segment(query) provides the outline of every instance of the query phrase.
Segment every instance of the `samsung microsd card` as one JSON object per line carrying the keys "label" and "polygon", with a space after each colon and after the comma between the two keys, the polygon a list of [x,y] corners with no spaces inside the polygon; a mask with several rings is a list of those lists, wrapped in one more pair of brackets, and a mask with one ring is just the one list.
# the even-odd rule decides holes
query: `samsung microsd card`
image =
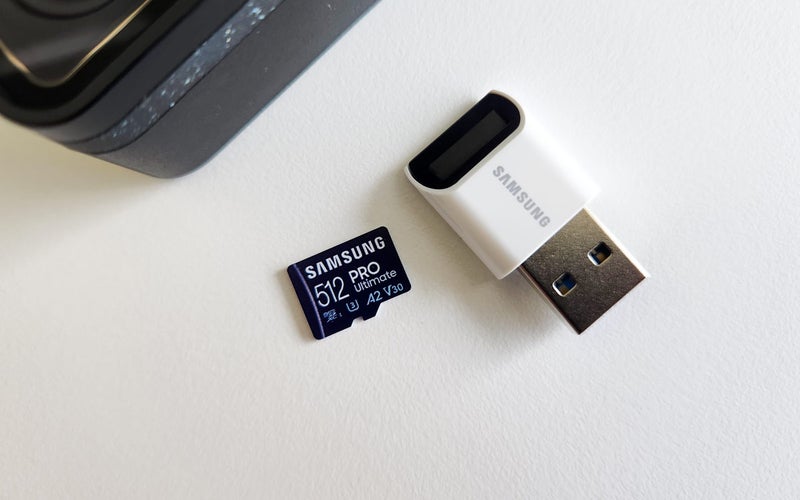
{"label": "samsung microsd card", "polygon": [[314,337],[321,339],[350,327],[355,318],[369,319],[375,316],[382,303],[411,290],[411,285],[386,227],[380,227],[367,233],[289,266],[288,272]]}

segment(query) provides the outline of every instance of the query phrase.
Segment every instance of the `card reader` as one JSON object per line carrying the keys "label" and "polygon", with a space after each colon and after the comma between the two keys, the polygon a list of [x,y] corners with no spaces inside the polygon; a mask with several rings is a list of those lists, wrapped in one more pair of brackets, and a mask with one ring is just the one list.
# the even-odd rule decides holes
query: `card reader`
{"label": "card reader", "polygon": [[482,99],[412,160],[406,168],[406,176],[498,279],[518,269],[529,282],[542,292],[576,331],[580,334],[647,276],[642,268],[584,207],[598,191],[594,183],[585,177],[572,158],[563,151],[542,128],[532,120],[527,120],[519,104],[507,95],[493,91]]}

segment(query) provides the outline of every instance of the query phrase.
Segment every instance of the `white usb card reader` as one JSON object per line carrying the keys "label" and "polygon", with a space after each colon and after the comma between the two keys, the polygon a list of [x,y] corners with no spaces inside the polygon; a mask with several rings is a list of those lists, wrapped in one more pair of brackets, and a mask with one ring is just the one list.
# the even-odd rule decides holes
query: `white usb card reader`
{"label": "white usb card reader", "polygon": [[647,276],[643,270],[584,208],[597,192],[597,187],[584,176],[571,158],[562,152],[543,130],[531,121],[527,122],[519,104],[500,92],[490,92],[412,160],[406,169],[407,177],[498,279],[517,269],[543,293],[577,332],[581,333]]}

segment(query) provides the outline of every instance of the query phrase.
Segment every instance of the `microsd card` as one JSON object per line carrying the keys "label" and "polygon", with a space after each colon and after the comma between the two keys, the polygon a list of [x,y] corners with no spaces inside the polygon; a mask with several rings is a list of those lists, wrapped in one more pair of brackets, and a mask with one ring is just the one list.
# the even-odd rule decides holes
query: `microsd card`
{"label": "microsd card", "polygon": [[386,227],[380,227],[369,232],[289,266],[287,270],[315,339],[321,339],[350,327],[354,319],[360,317],[366,320],[375,316],[382,303],[411,290],[411,285],[392,240]]}

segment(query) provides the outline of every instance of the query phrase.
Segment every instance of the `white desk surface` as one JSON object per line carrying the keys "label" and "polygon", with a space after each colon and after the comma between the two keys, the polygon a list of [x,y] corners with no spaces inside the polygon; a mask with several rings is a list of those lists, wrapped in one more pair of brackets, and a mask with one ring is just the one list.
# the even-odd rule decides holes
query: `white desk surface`
{"label": "white desk surface", "polygon": [[[732,0],[660,2],[407,1],[384,0],[204,168],[179,180],[159,181],[66,150],[4,122],[0,126],[0,498],[799,498],[800,488],[799,188],[800,184],[800,3]],[[653,275],[584,336],[575,336],[518,275],[497,282],[401,174],[405,163],[474,101],[492,88],[527,94],[532,113],[582,162],[604,191],[590,206]],[[320,342],[313,340],[285,272],[286,265],[380,225],[388,225],[413,284],[413,291],[383,305],[377,317]]]}

